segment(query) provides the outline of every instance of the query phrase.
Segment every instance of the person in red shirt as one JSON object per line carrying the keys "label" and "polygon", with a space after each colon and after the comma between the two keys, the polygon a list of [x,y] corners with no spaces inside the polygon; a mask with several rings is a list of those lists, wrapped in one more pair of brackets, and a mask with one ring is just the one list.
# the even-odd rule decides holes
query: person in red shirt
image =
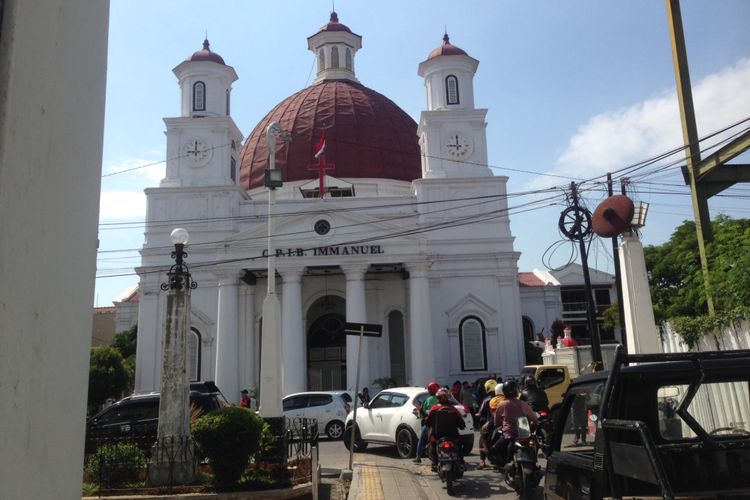
{"label": "person in red shirt", "polygon": [[243,389],[241,392],[241,396],[240,405],[241,407],[250,408],[250,399],[248,390]]}

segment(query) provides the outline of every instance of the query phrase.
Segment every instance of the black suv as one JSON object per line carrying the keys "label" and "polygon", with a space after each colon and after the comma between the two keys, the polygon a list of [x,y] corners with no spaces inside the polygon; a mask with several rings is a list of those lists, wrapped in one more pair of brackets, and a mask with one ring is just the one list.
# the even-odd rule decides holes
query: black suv
{"label": "black suv", "polygon": [[[100,411],[88,420],[86,426],[86,453],[91,453],[99,446],[108,442],[117,441],[124,441],[133,442],[146,451],[150,450],[157,437],[159,406],[160,396],[158,392],[149,394],[129,396]],[[213,382],[198,382],[190,384],[190,399],[191,407],[195,406],[205,414],[220,407],[220,392]]]}

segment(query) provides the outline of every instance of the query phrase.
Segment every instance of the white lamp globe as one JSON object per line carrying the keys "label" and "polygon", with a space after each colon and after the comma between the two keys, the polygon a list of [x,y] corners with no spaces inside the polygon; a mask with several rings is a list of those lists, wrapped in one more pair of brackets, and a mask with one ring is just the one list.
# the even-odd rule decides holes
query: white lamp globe
{"label": "white lamp globe", "polygon": [[170,237],[173,244],[187,244],[189,237],[188,231],[183,228],[175,228],[171,233]]}

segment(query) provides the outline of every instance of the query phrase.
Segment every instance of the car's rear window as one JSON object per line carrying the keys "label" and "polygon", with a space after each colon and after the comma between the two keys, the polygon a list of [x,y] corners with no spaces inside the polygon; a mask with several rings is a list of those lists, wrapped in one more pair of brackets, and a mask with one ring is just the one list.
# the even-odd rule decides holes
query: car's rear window
{"label": "car's rear window", "polygon": [[332,396],[328,394],[314,394],[310,395],[309,402],[310,407],[320,406],[324,406],[332,402]]}

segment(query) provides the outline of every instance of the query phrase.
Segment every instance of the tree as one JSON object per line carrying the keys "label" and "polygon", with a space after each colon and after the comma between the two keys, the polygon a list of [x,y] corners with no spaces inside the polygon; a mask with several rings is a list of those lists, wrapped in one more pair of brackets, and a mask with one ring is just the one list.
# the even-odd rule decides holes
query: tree
{"label": "tree", "polygon": [[129,329],[118,333],[114,337],[111,345],[120,352],[123,358],[123,363],[128,375],[128,381],[126,387],[126,392],[132,391],[134,386],[136,357],[137,339],[137,324]]}
{"label": "tree", "polygon": [[113,337],[112,346],[114,347],[120,352],[123,358],[128,358],[131,356],[136,354],[137,336],[137,324],[129,329],[118,333]]}
{"label": "tree", "polygon": [[[694,222],[686,221],[679,225],[666,243],[656,246],[650,245],[644,249],[654,310],[657,322],[678,316],[700,316],[706,314],[707,308]],[[707,243],[712,295],[717,311],[727,310],[737,306],[750,305],[750,219],[733,219],[719,214],[712,223],[714,241]]]}
{"label": "tree", "polygon": [[123,363],[123,359],[119,351],[111,346],[92,347],[90,358],[90,365],[88,399],[89,408],[97,408],[108,398],[119,399],[127,387],[128,381],[128,373]]}

